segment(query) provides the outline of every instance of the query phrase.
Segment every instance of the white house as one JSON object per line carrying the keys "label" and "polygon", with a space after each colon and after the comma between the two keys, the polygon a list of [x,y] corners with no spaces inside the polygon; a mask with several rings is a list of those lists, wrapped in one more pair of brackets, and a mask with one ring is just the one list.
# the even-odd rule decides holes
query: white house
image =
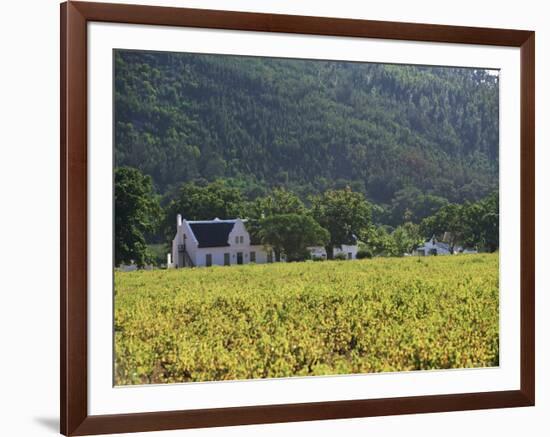
{"label": "white house", "polygon": [[[356,259],[358,250],[358,245],[357,244],[353,245],[347,245],[335,246],[333,249],[333,255],[335,256],[341,253],[345,255],[348,260]],[[326,259],[327,255],[325,247],[319,246],[315,246],[313,247],[308,247],[308,249],[312,258],[321,258]]]}
{"label": "white house", "polygon": [[[270,248],[263,245],[258,241],[254,241],[246,229],[246,221],[238,218],[224,220],[217,218],[210,220],[189,221],[184,219],[178,213],[177,218],[176,234],[172,242],[172,251],[167,256],[167,268],[175,268],[201,266],[246,264],[251,263],[271,263],[275,261],[275,254]],[[356,259],[358,247],[355,243],[355,245],[334,246],[334,255],[344,253],[347,259]],[[326,251],[324,247],[307,247],[312,257],[326,258]],[[284,261],[284,254],[281,259]]]}
{"label": "white house", "polygon": [[452,253],[449,244],[442,242],[437,241],[434,234],[431,239],[424,243],[424,245],[417,248],[414,252],[414,254],[419,256],[440,255],[451,255]]}
{"label": "white house", "polygon": [[185,220],[178,213],[177,218],[177,231],[172,243],[172,260],[168,267],[184,267],[257,263],[264,263],[273,262],[274,258],[273,252],[264,247],[261,243],[252,240],[245,226],[246,220],[236,219],[223,220],[216,218],[212,220],[191,221]]}
{"label": "white house", "polygon": [[[436,239],[434,234],[431,239],[424,243],[424,245],[419,247],[413,251],[413,255],[421,256],[438,255],[465,254],[476,254],[478,253],[477,249],[473,248],[459,246],[455,246],[452,251],[450,245],[445,242],[440,242]],[[445,233],[444,238],[448,237],[448,233]]]}

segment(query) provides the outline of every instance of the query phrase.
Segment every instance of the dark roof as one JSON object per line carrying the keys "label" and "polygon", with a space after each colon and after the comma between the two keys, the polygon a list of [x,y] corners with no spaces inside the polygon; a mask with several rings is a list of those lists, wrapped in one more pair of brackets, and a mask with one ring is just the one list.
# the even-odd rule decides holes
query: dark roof
{"label": "dark roof", "polygon": [[198,247],[200,248],[229,246],[228,240],[229,238],[229,234],[234,226],[234,222],[198,222],[189,224],[198,242]]}

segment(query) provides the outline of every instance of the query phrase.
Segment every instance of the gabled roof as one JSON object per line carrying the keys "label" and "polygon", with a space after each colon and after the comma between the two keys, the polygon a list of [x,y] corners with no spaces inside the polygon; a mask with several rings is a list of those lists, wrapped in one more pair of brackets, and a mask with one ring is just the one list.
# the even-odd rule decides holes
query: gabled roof
{"label": "gabled roof", "polygon": [[198,247],[201,248],[229,246],[228,239],[229,241],[229,235],[233,228],[236,220],[223,220],[215,219],[217,220],[199,221],[187,221],[198,242]]}

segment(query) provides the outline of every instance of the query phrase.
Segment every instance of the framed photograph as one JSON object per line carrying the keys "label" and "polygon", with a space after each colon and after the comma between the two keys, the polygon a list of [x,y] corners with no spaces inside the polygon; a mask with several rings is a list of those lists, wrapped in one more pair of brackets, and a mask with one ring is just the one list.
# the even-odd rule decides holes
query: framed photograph
{"label": "framed photograph", "polygon": [[534,139],[535,35],[532,31],[464,27],[69,1],[61,5],[61,432],[67,436],[527,406],[535,403],[534,338]]}

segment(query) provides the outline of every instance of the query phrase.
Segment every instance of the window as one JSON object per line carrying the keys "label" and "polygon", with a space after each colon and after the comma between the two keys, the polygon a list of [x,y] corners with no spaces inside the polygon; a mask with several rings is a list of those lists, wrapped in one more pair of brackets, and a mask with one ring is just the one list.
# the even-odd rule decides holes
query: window
{"label": "window", "polygon": [[242,236],[240,236],[240,244],[243,244],[244,242],[244,237]]}
{"label": "window", "polygon": [[228,253],[224,253],[224,266],[229,266],[230,264],[230,254]]}
{"label": "window", "polygon": [[250,252],[250,261],[251,263],[255,263],[256,261],[256,253],[257,252],[254,251]]}
{"label": "window", "polygon": [[212,266],[212,254],[206,254],[206,260],[205,258],[206,264],[206,266]]}
{"label": "window", "polygon": [[235,244],[238,244],[239,242],[239,236],[236,236],[235,239]]}

